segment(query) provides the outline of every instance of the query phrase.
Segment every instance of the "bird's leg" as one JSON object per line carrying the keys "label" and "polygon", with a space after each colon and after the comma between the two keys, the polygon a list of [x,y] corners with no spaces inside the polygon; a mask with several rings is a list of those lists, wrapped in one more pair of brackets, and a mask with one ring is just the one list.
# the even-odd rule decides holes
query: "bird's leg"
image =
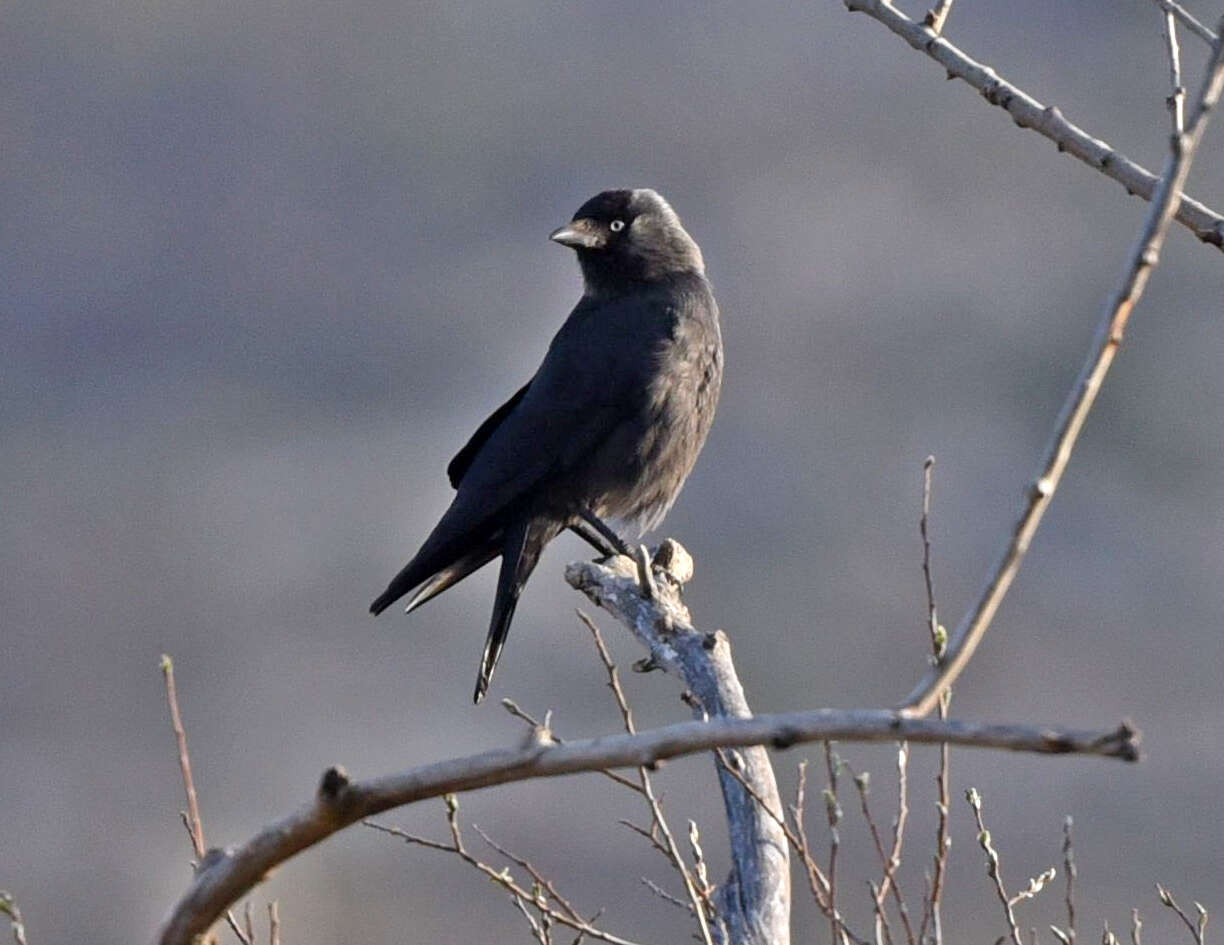
{"label": "bird's leg", "polygon": [[[609,555],[623,555],[633,558],[633,552],[620,536],[601,519],[588,509],[584,507],[579,509],[577,513],[585,524],[579,523],[572,527],[574,531],[598,549]],[[588,531],[585,526],[593,529],[594,534]]]}
{"label": "bird's leg", "polygon": [[576,535],[581,538],[599,553],[601,560],[616,556],[619,552],[614,548],[597,532],[584,522],[580,521],[570,525],[569,529]]}

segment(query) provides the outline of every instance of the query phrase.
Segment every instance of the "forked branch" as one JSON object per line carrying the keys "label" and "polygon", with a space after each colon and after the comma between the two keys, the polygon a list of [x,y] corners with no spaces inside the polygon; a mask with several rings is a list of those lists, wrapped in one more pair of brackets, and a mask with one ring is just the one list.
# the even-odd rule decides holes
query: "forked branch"
{"label": "forked branch", "polygon": [[[1036,131],[1055,143],[1059,150],[1067,153],[1119,183],[1131,193],[1153,202],[1159,189],[1160,179],[1145,168],[1064,117],[1057,107],[1044,105],[1015,85],[1002,78],[991,68],[973,59],[922,22],[913,21],[887,0],[844,0],[849,11],[864,13],[880,22],[918,51],[922,52],[943,66],[949,78],[960,78],[975,89],[990,103],[1004,109],[1018,126]],[[1202,241],[1224,249],[1224,216],[1184,194],[1175,217]]]}
{"label": "forked branch", "polygon": [[1061,410],[1037,472],[1029,486],[1027,498],[1001,554],[977,600],[951,638],[947,657],[932,668],[898,710],[906,716],[927,716],[968,663],[1012,583],[1065,470],[1079,434],[1122,341],[1130,317],[1156,265],[1196,151],[1211,113],[1224,87],[1224,43],[1217,38],[1195,106],[1184,133],[1171,135],[1171,149],[1144,225],[1128,257],[1121,282],[1105,306],[1085,362]]}

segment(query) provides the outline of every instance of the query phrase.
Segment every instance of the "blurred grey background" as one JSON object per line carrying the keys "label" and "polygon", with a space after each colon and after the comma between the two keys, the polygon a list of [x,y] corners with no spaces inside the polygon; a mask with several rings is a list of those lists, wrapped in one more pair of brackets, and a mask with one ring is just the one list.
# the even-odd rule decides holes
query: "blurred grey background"
{"label": "blurred grey background", "polygon": [[[936,454],[935,567],[943,620],[955,625],[994,556],[1147,206],[982,102],[876,23],[829,0],[798,3],[177,2],[8,3],[0,56],[3,226],[0,230],[0,588],[0,885],[18,896],[32,943],[142,943],[190,879],[182,795],[157,658],[174,655],[209,844],[232,844],[307,799],[327,764],[363,777],[517,741],[523,728],[496,704],[508,695],[570,737],[616,730],[617,718],[561,568],[587,548],[558,539],[529,586],[488,705],[468,699],[491,602],[491,568],[413,616],[370,620],[364,608],[421,540],[450,497],[443,466],[485,415],[528,377],[580,289],[573,257],[544,238],[590,195],[609,186],[655,186],[672,201],[703,248],[723,309],[728,371],[719,419],[697,470],[664,528],[697,557],[688,599],[703,625],[729,629],[748,694],[758,711],[888,704],[908,691],[926,660],[918,521],[922,458]],[[961,792],[980,787],[1009,885],[1059,861],[1063,814],[1076,817],[1083,936],[1142,907],[1152,936],[1183,934],[1160,912],[1152,883],[1224,910],[1220,784],[1224,769],[1224,469],[1224,256],[1177,227],[1024,571],[955,697],[957,717],[1109,727],[1128,715],[1146,732],[1143,764],[954,751],[952,875],[945,922],[954,941],[993,941],[1003,930]],[[1152,3],[960,0],[946,30],[951,40],[1151,169],[1164,161],[1167,72]],[[502,894],[458,863],[357,828],[284,867],[257,895],[280,899],[286,943],[528,941],[528,930]],[[643,812],[593,775],[465,796],[462,815],[537,863],[615,932],[644,941],[685,941],[685,917],[641,887],[640,875],[676,888],[662,861],[615,821]],[[709,759],[672,763],[659,776],[673,818],[700,820],[718,876],[725,870],[725,838]],[[916,905],[934,830],[932,749],[915,749],[907,890]],[[873,866],[859,816],[847,802],[843,884],[860,916]],[[643,725],[686,718],[671,679],[628,679]],[[1224,122],[1205,140],[1189,191],[1224,208]],[[890,820],[892,751],[845,746],[844,755],[874,772],[881,822]],[[383,818],[442,837],[440,801]],[[1022,926],[1062,922],[1060,889],[1021,909]],[[796,942],[826,941],[827,925],[804,903],[795,913]],[[641,654],[604,618],[622,663]],[[1183,35],[1195,88],[1203,44]],[[788,791],[795,762],[814,750],[777,756]]]}

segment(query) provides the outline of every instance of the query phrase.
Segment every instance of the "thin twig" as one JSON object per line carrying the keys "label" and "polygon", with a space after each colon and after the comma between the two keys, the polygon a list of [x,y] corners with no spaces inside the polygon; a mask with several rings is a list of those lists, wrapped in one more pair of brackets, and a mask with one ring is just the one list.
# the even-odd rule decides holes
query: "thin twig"
{"label": "thin twig", "polygon": [[[960,78],[980,93],[986,101],[1004,109],[1018,126],[1034,130],[1055,143],[1059,151],[1069,154],[1124,186],[1128,193],[1153,201],[1159,188],[1159,179],[1143,167],[1066,119],[1056,106],[1046,107],[1022,90],[1003,79],[991,68],[975,60],[921,23],[913,21],[887,0],[843,0],[849,10],[867,14],[884,25],[914,49],[927,55],[943,67],[950,78]],[[1202,241],[1224,249],[1224,216],[1183,194],[1175,217]]]}
{"label": "thin twig", "polygon": [[[703,882],[700,889],[682,856],[662,811],[661,805],[654,791],[653,783],[645,766],[639,766],[640,789],[650,808],[654,824],[663,839],[663,845],[673,865],[681,877],[693,907],[704,943],[714,945],[708,919],[713,913],[713,902]],[[632,712],[619,680],[617,668],[594,621],[579,609],[577,615],[590,631],[600,658],[608,676],[608,684],[618,705],[627,734],[635,734]],[[650,560],[646,555],[644,574],[650,574]],[[650,596],[658,595],[656,588]],[[641,553],[645,556],[645,549],[641,546]]]}
{"label": "thin twig", "polygon": [[476,824],[472,824],[473,829],[489,847],[524,870],[532,879],[534,883],[542,889],[568,914],[576,920],[581,921],[582,917],[569,901],[559,893],[552,882],[543,876],[531,862],[511,852],[497,843]]}
{"label": "thin twig", "polygon": [[[696,863],[699,875],[695,883],[679,853],[659,803],[655,798],[652,780],[648,768],[643,765],[638,768],[639,783],[638,789],[647,799],[651,812],[653,830],[647,834],[653,845],[667,856],[684,880],[686,891],[690,896],[693,911],[703,929],[703,934],[711,934],[704,920],[707,914],[713,917],[715,910],[710,884],[704,875],[704,862]],[[619,672],[596,624],[587,614],[579,609],[576,613],[580,620],[589,630],[608,678],[608,684],[620,712],[624,729],[629,734],[637,733],[632,710],[620,681]],[[659,841],[655,831],[664,837],[664,842]]]}
{"label": "thin twig", "polygon": [[[556,744],[564,744],[565,740],[554,733],[551,729],[551,709],[547,712],[544,721],[539,721],[510,698],[502,698],[501,704],[509,714],[525,722],[532,727],[529,740],[538,740],[549,741]],[[640,785],[614,771],[605,769],[599,773],[611,780],[638,793],[642,793]]]}
{"label": "thin twig", "polygon": [[597,626],[591,617],[579,608],[574,611],[580,620],[590,631],[600,659],[608,677],[608,687],[612,692],[621,715],[625,731],[632,734],[636,731],[631,708],[620,681],[618,670]]}
{"label": "thin twig", "polygon": [[1158,882],[1156,887],[1160,899],[1162,903],[1176,913],[1194,937],[1197,945],[1205,945],[1205,932],[1208,920],[1209,914],[1203,905],[1197,901],[1194,903],[1198,916],[1198,923],[1192,922],[1185,912],[1181,909],[1168,889]]}
{"label": "thin twig", "polygon": [[984,826],[981,803],[981,796],[976,789],[971,788],[966,793],[966,798],[973,810],[978,828],[978,842],[987,856],[987,874],[991,879],[999,899],[1003,906],[1013,945],[1023,945],[1017,924],[1011,900],[1007,894],[1000,873],[999,857],[993,845],[990,833]]}
{"label": "thin twig", "polygon": [[[932,878],[926,896],[918,937],[920,943],[926,941],[928,924],[931,930],[933,945],[942,945],[942,913],[941,906],[951,842],[949,826],[949,773],[950,749],[948,743],[940,745],[939,767],[936,776],[938,820]],[[939,622],[934,584],[930,534],[930,521],[932,504],[934,456],[928,456],[923,465],[922,512],[919,525],[923,548],[922,564],[927,604],[927,625],[931,643],[933,665],[941,666],[946,655],[947,631]],[[949,687],[941,696],[938,709],[940,720],[947,720],[952,692]]]}
{"label": "thin twig", "polygon": [[666,848],[659,839],[657,833],[651,830],[648,830],[626,819],[620,819],[618,823],[636,833],[648,841],[656,851],[666,858],[670,860],[670,856]]}
{"label": "thin twig", "polygon": [[1131,937],[1131,941],[1132,945],[1142,945],[1142,923],[1139,912],[1137,908],[1132,908]]}
{"label": "thin twig", "polygon": [[272,900],[267,905],[269,921],[269,941],[270,945],[280,945],[280,921],[277,900]]}
{"label": "thin twig", "polygon": [[689,915],[693,915],[693,907],[691,903],[683,901],[669,893],[647,877],[640,877],[641,882],[652,892],[660,898],[669,903],[679,908]]}
{"label": "thin twig", "polygon": [[1057,874],[1056,868],[1051,867],[1036,876],[1031,877],[1026,888],[1012,895],[1009,900],[1009,905],[1013,907],[1022,901],[1032,899],[1054,880]]}
{"label": "thin twig", "polygon": [[[178,750],[178,756],[188,806],[188,810],[181,813],[192,842],[197,864],[203,861],[206,854],[206,846],[185,732],[179,707],[172,658],[167,654],[161,654],[160,665],[163,675],[169,712]],[[225,916],[228,925],[243,945],[253,945],[252,936],[248,935],[239,924],[232,911],[226,909]]]}
{"label": "thin twig", "polygon": [[896,885],[896,872],[900,867],[905,825],[908,815],[908,770],[909,748],[907,743],[901,742],[898,747],[897,762],[897,779],[898,783],[897,802],[897,815],[893,825],[893,840],[881,886],[887,892],[887,887],[892,886],[896,891],[897,906],[902,915],[910,945],[914,945],[913,933],[909,926],[907,911],[904,899]]}
{"label": "thin twig", "polygon": [[803,842],[805,860],[811,862],[813,875],[822,882],[827,899],[827,907],[822,907],[826,915],[836,926],[838,933],[833,940],[834,945],[839,940],[844,943],[847,938],[857,945],[867,945],[867,938],[854,935],[847,925],[844,917],[837,909],[833,900],[834,887],[829,878],[824,875],[810,854],[802,818],[806,784],[806,760],[800,764],[800,775],[796,796],[796,805],[792,812],[795,814],[799,835]]}
{"label": "thin twig", "polygon": [[523,915],[528,923],[534,938],[542,945],[550,945],[547,937],[542,931],[540,926],[528,911],[522,897],[518,895],[512,895],[511,900]]}
{"label": "thin twig", "polygon": [[876,942],[885,945],[893,945],[891,927],[888,921],[883,903],[886,897],[873,881],[868,880],[867,885],[870,893],[875,921]]}
{"label": "thin twig", "polygon": [[1076,938],[1075,882],[1078,875],[1078,871],[1075,861],[1072,837],[1073,819],[1069,814],[1064,820],[1063,828],[1064,834],[1063,850],[1064,870],[1066,877],[1065,903],[1067,914],[1067,938],[1070,945],[1074,945]]}
{"label": "thin twig", "polygon": [[942,663],[946,650],[947,638],[946,631],[939,625],[933,575],[929,523],[931,511],[933,480],[934,456],[928,456],[923,465],[923,484],[922,509],[919,526],[923,550],[922,567],[927,606],[927,625],[932,647],[933,659],[937,664]]}
{"label": "thin twig", "polygon": [[1171,91],[1167,104],[1171,115],[1172,133],[1179,136],[1184,133],[1184,109],[1186,90],[1182,81],[1179,46],[1177,37],[1175,15],[1170,11],[1166,11],[1163,18],[1164,22],[1163,34],[1169,59]]}
{"label": "thin twig", "polygon": [[1214,44],[1217,40],[1217,34],[1198,20],[1180,4],[1172,0],[1153,0],[1157,5],[1167,13],[1171,14],[1179,20],[1193,33],[1210,44]]}
{"label": "thin twig", "polygon": [[925,715],[935,708],[942,690],[951,685],[970,660],[1016,575],[1045,512],[1053,498],[1081,430],[1122,341],[1130,317],[1158,261],[1182,189],[1212,109],[1224,87],[1224,43],[1217,42],[1186,134],[1173,136],[1170,153],[1145,223],[1128,257],[1121,283],[1106,305],[1085,362],[1061,410],[1037,472],[1028,488],[1028,500],[1016,521],[1011,534],[978,599],[958,627],[950,644],[948,658],[942,667],[933,667],[899,709],[905,715]]}
{"label": "thin twig", "polygon": [[937,35],[941,34],[946,23],[947,18],[954,0],[938,0],[935,6],[928,11],[924,19],[924,25]]}
{"label": "thin twig", "polygon": [[172,727],[177,743],[179,764],[184,784],[187,803],[186,819],[197,861],[202,860],[206,851],[202,824],[187,745],[186,735],[179,708],[174,674],[173,661],[169,655],[162,654],[160,664],[163,674]]}
{"label": "thin twig", "polygon": [[709,879],[708,868],[703,848],[700,841],[700,832],[698,826],[691,818],[688,822],[688,838],[694,865],[694,872],[702,899],[712,908],[713,904],[710,897],[715,885]]}
{"label": "thin twig", "polygon": [[[798,842],[801,857],[805,864],[809,864],[809,876],[814,897],[825,911],[829,908],[827,901],[821,895],[827,895],[829,884],[827,878],[811,854],[806,832],[805,821],[807,768],[808,762],[805,758],[797,764],[796,802],[791,808],[791,815],[794,821],[794,833]],[[768,810],[767,806],[763,805],[764,809]]]}
{"label": "thin twig", "polygon": [[872,840],[883,870],[883,877],[878,885],[872,884],[877,922],[887,924],[884,907],[884,902],[891,889],[909,945],[916,945],[916,938],[909,919],[907,906],[895,874],[900,865],[905,821],[908,812],[907,795],[908,746],[904,742],[899,745],[898,760],[898,815],[895,821],[891,849],[885,850],[883,839],[871,810],[868,798],[870,787],[869,773],[853,774],[853,779],[860,801],[860,808],[868,827]]}
{"label": "thin twig", "polygon": [[567,910],[550,907],[546,900],[542,902],[530,891],[519,885],[510,874],[508,869],[498,870],[482,861],[470,852],[463,843],[458,821],[458,804],[450,794],[447,799],[447,819],[452,841],[447,844],[410,834],[398,828],[367,820],[362,822],[368,827],[399,838],[408,843],[454,855],[502,887],[514,897],[534,904],[543,912],[547,912],[552,920],[593,938],[615,945],[635,945],[635,943],[606,932],[579,918],[572,917]]}
{"label": "thin twig", "polygon": [[831,921],[836,923],[840,933],[857,945],[867,945],[866,939],[854,933],[846,924],[844,918],[830,907],[828,899],[829,882],[824,872],[812,855],[804,829],[804,811],[807,761],[801,761],[798,767],[798,783],[796,791],[796,803],[789,809],[794,822],[793,826],[782,816],[773,809],[745,777],[725,750],[719,749],[719,756],[724,768],[735,778],[756,803],[782,830],[789,844],[799,857],[805,868],[810,890],[818,907]]}
{"label": "thin twig", "polygon": [[705,945],[714,945],[707,909],[712,916],[713,903],[708,896],[699,891],[696,883],[663,816],[660,804],[653,790],[651,783],[648,779],[643,782],[644,793],[651,808],[655,823],[661,835],[670,860],[681,877],[687,894],[694,907],[694,913],[697,920],[702,939]]}
{"label": "thin twig", "polygon": [[843,813],[838,799],[838,780],[840,761],[833,749],[831,741],[825,740],[823,746],[826,767],[827,787],[823,792],[826,814],[826,823],[829,831],[830,843],[828,865],[826,870],[831,928],[834,943],[838,940],[839,927],[837,903],[837,880],[836,869],[840,844],[839,825]]}
{"label": "thin twig", "polygon": [[447,794],[525,780],[621,767],[635,767],[722,747],[761,745],[788,746],[827,739],[958,744],[1061,755],[1090,754],[1132,761],[1139,757],[1137,732],[1126,723],[1111,731],[1088,732],[897,717],[893,711],[859,711],[813,710],[804,712],[683,722],[633,734],[609,735],[594,739],[493,750],[472,756],[441,761],[363,782],[335,781],[330,770],[313,801],[263,828],[244,843],[217,853],[207,867],[198,871],[157,934],[160,945],[186,945],[280,863],[349,825],[392,808]]}

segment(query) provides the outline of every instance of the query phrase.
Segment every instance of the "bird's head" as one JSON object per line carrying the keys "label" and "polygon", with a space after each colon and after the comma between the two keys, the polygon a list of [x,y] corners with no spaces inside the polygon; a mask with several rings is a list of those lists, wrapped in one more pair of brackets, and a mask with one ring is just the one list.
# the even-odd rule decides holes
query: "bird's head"
{"label": "bird's head", "polygon": [[589,293],[601,293],[682,272],[705,272],[701,250],[685,230],[673,209],[659,194],[650,189],[607,190],[587,201],[568,224],[551,233],[549,239],[576,250]]}

